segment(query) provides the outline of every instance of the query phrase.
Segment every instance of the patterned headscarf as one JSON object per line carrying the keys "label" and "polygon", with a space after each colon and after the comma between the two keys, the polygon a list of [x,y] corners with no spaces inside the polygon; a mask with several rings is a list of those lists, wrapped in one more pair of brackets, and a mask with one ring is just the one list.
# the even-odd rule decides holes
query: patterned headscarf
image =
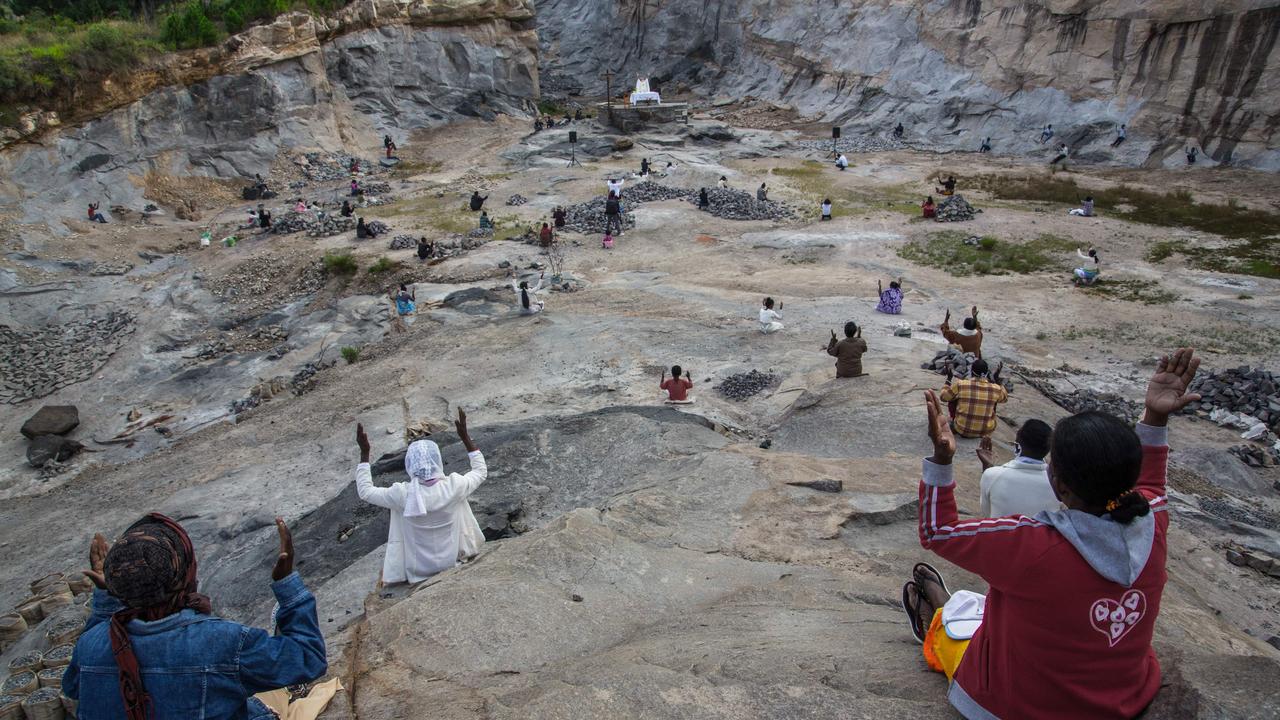
{"label": "patterned headscarf", "polygon": [[427,440],[419,440],[412,443],[406,452],[405,467],[410,479],[406,495],[404,517],[414,517],[424,515],[427,511],[421,491],[422,486],[430,486],[445,475],[440,450],[435,442]]}
{"label": "patterned headscarf", "polygon": [[140,668],[126,626],[133,619],[155,621],[188,608],[203,614],[211,614],[211,599],[198,593],[196,557],[189,537],[182,527],[164,515],[152,513],[133,524],[111,548],[105,560],[104,573],[109,592],[128,607],[111,616],[110,637],[119,672],[119,685],[128,720],[147,720],[152,700],[143,687]]}

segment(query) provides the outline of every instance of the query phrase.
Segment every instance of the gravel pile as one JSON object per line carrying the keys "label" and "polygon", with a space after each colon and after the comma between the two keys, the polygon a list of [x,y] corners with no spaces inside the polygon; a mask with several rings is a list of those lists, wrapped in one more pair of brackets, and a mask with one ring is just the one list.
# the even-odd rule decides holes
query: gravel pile
{"label": "gravel pile", "polygon": [[[836,150],[845,154],[878,152],[903,149],[908,146],[904,143],[891,137],[863,135],[864,136],[845,136],[836,141]],[[794,142],[794,146],[802,150],[830,153],[832,149],[832,140],[805,140]],[[834,167],[834,157],[832,161]]]}
{"label": "gravel pile", "polygon": [[628,188],[624,188],[623,197],[627,203],[640,203],[673,200],[686,200],[690,198],[697,198],[699,192],[695,189],[664,185],[646,180]]}
{"label": "gravel pile", "polygon": [[1107,413],[1130,423],[1136,423],[1141,415],[1143,408],[1142,404],[1111,393],[1078,389],[1067,392],[1060,391],[1049,381],[1024,374],[1020,376],[1029,384],[1057,404],[1073,414],[1088,411],[1098,411]]}
{"label": "gravel pile", "polygon": [[299,213],[291,210],[281,215],[277,215],[272,218],[272,222],[271,233],[280,235],[306,231],[310,223],[314,221],[314,216],[310,213]]}
{"label": "gravel pile", "polygon": [[326,279],[322,261],[318,259],[304,266],[298,272],[286,295],[282,297],[280,293],[281,282],[295,272],[293,263],[279,253],[270,253],[240,263],[221,276],[207,281],[206,286],[215,295],[228,300],[235,299],[242,302],[258,300],[267,303],[282,303],[294,298],[312,294],[324,286]]}
{"label": "gravel pile", "polygon": [[506,205],[511,206],[518,206],[526,204],[529,200],[527,198],[517,193],[509,196],[506,202]]}
{"label": "gravel pile", "polygon": [[940,222],[951,222],[972,220],[977,212],[961,195],[953,195],[945,199],[937,205],[935,221]]}
{"label": "gravel pile", "polygon": [[[580,203],[566,207],[566,230],[587,234],[603,234],[606,226],[605,205],[607,199],[603,196],[598,196],[587,202]],[[629,199],[622,204],[621,226],[624,231],[635,227],[635,219],[633,214],[627,210]],[[628,197],[625,190],[624,197]]]}
{"label": "gravel pile", "polygon": [[494,230],[491,228],[477,228],[470,230],[465,237],[472,239],[482,239],[480,238],[491,239],[494,235]]}
{"label": "gravel pile", "polygon": [[354,231],[356,223],[353,217],[345,217],[339,214],[328,215],[322,220],[317,220],[307,225],[307,236],[312,237],[327,237]]}
{"label": "gravel pile", "polygon": [[348,155],[344,153],[330,153],[312,152],[304,154],[296,160],[306,178],[312,181],[321,181],[344,180],[349,178],[351,174],[350,170],[353,161],[357,162],[362,173],[367,174],[377,172],[381,169],[378,163]]}
{"label": "gravel pile", "polygon": [[289,382],[290,387],[294,394],[299,396],[314,388],[317,382],[315,375],[321,371],[329,368],[336,364],[336,358],[325,362],[310,361],[296,372]]}
{"label": "gravel pile", "polygon": [[732,375],[724,379],[715,389],[728,398],[737,401],[744,401],[775,386],[780,382],[780,378],[771,371],[764,373],[754,369],[748,372]]}
{"label": "gravel pile", "polygon": [[417,239],[411,236],[405,235],[397,235],[389,242],[389,250],[415,249],[417,245]]}
{"label": "gravel pile", "polygon": [[389,232],[391,228],[382,221],[374,220],[366,223],[366,227],[376,234],[384,234]]}
{"label": "gravel pile", "polygon": [[1198,373],[1189,389],[1202,395],[1202,400],[1187,405],[1186,412],[1207,416],[1210,411],[1217,409],[1249,416],[1264,424],[1273,432],[1280,434],[1280,378],[1264,369],[1241,366],[1236,368]]}
{"label": "gravel pile", "polygon": [[[739,190],[717,187],[708,190],[709,205],[706,211],[717,217],[734,220],[777,220],[795,217],[795,211],[784,203],[772,201],[758,201],[753,194]],[[694,193],[688,201],[696,205],[699,201],[698,194]]]}
{"label": "gravel pile", "polygon": [[[953,377],[957,379],[966,379],[971,377],[971,366],[977,358],[973,353],[965,353],[955,348],[947,348],[946,350],[940,351],[935,355],[934,359],[921,365],[922,369],[930,370],[941,375],[946,375],[948,365],[952,368]],[[1002,377],[1001,383],[1008,391],[1012,391],[1013,387],[1012,382],[1006,377]],[[999,364],[989,362],[989,370],[994,371]]]}
{"label": "gravel pile", "polygon": [[61,388],[90,378],[125,341],[134,330],[135,320],[131,312],[113,311],[102,317],[30,329],[0,325],[0,402],[14,404],[33,398],[45,396]]}
{"label": "gravel pile", "polygon": [[381,196],[390,194],[391,188],[389,183],[375,182],[360,183],[360,188],[366,196],[371,195],[376,195]]}

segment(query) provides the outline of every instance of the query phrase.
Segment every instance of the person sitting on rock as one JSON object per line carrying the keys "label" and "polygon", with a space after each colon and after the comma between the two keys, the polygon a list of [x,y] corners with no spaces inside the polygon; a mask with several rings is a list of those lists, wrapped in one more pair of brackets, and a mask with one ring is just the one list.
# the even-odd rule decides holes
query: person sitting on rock
{"label": "person sitting on rock", "polygon": [[353,216],[354,212],[354,208],[351,204],[349,200],[344,200],[340,213],[342,217],[349,217]]}
{"label": "person sitting on rock", "polygon": [[887,314],[900,314],[902,310],[902,301],[904,293],[901,288],[901,278],[895,281],[891,281],[889,288],[886,290],[883,286],[882,281],[878,280],[878,294],[879,300],[875,311]]}
{"label": "person sitting on rock", "polygon": [[728,184],[727,177],[723,175],[719,178],[718,187],[722,189],[728,189]]}
{"label": "person sitting on rock", "polygon": [[893,135],[895,139],[901,140],[904,135],[905,129],[902,123],[899,121],[893,131]]}
{"label": "person sitting on rock", "polygon": [[355,197],[361,195],[362,191],[358,182],[354,177],[350,182],[350,196]]}
{"label": "person sitting on rock", "polygon": [[991,150],[991,137],[987,137],[982,140],[979,150],[979,153],[989,153]]}
{"label": "person sitting on rock", "polygon": [[1189,347],[1160,360],[1146,391],[1144,419],[1134,427],[1108,414],[1092,411],[1063,418],[1054,429],[1048,474],[1055,494],[1066,509],[993,519],[960,520],[952,468],[957,444],[934,393],[925,393],[932,455],[924,461],[918,504],[920,545],[962,569],[979,576],[989,587],[987,596],[960,590],[953,595],[936,569],[918,563],[902,590],[902,602],[914,637],[923,644],[925,664],[949,678],[948,700],[967,718],[1019,718],[1052,716],[1068,718],[1133,718],[1142,715],[1161,689],[1161,672],[1152,643],[1166,581],[1168,418],[1200,397],[1187,391],[1200,363]]}
{"label": "person sitting on rock", "polygon": [[487,200],[488,196],[481,196],[477,189],[470,198],[469,205],[471,211],[480,211],[482,208],[485,201]]}
{"label": "person sitting on rock", "polygon": [[688,397],[688,392],[693,386],[690,373],[685,373],[679,365],[671,367],[671,379],[666,378],[666,369],[662,371],[659,388],[668,392],[667,404],[692,404],[693,400]]}
{"label": "person sitting on rock", "polygon": [[648,175],[650,171],[650,163],[648,158],[643,158],[640,167],[640,173],[639,173],[642,177]]}
{"label": "person sitting on rock", "polygon": [[611,250],[614,248],[615,240],[614,236],[606,230],[606,231],[602,238],[602,249]]}
{"label": "person sitting on rock", "polygon": [[1189,146],[1185,152],[1188,164],[1195,164],[1200,150],[1194,146]]}
{"label": "person sitting on rock", "polygon": [[133,523],[112,546],[101,533],[94,536],[89,549],[90,569],[83,573],[94,583],[92,610],[61,680],[61,694],[79,703],[80,717],[137,720],[179,718],[267,718],[275,716],[253,694],[315,681],[327,672],[326,646],[317,617],[316,600],[295,571],[292,535],[282,519],[275,518],[279,547],[271,575],[276,608],[273,633],[214,617],[210,598],[198,592],[197,558],[189,534],[174,520],[154,512]]}
{"label": "person sitting on rock", "polygon": [[400,283],[398,290],[392,294],[392,298],[395,304],[397,313],[401,317],[413,315],[416,311],[416,289],[409,289],[405,283]]}
{"label": "person sitting on rock", "polygon": [[534,133],[538,133],[544,129],[543,124],[540,117],[535,117],[533,128]]}
{"label": "person sitting on rock", "polygon": [[832,330],[830,339],[826,349],[827,354],[836,358],[836,378],[851,378],[863,376],[861,357],[868,351],[867,343],[861,336],[861,330],[854,321],[850,321],[845,324],[844,328],[845,338],[837,341],[836,333]]}
{"label": "person sitting on rock", "polygon": [[[772,334],[782,330],[784,326],[781,321],[782,317],[774,308],[775,304],[774,299],[770,297],[766,297],[763,302],[762,308],[759,312],[758,317],[761,332],[765,334]],[[782,304],[780,301],[777,305],[778,310],[782,310]]]}
{"label": "person sitting on rock", "polygon": [[1038,140],[1039,144],[1043,144],[1049,141],[1054,135],[1052,124],[1048,124],[1043,128]]}
{"label": "person sitting on rock", "polygon": [[1077,247],[1077,256],[1085,261],[1085,265],[1074,270],[1074,282],[1077,286],[1092,285],[1097,279],[1100,273],[1100,257],[1095,248],[1090,248],[1087,255]]}
{"label": "person sitting on rock", "polygon": [[102,213],[99,211],[100,203],[89,203],[88,206],[87,216],[89,221],[104,224],[108,222]]}
{"label": "person sitting on rock", "polygon": [[700,188],[698,206],[700,210],[706,211],[709,207],[709,198],[707,188],[703,187]]}
{"label": "person sitting on rock", "polygon": [[418,239],[416,253],[420,261],[425,261],[433,257],[435,253],[435,242],[429,241],[425,236]]}
{"label": "person sitting on rock", "polygon": [[491,219],[487,214],[487,211],[482,211],[478,221],[478,225],[479,229],[492,231],[494,229],[494,225]]}
{"label": "person sitting on rock", "polygon": [[942,195],[949,196],[954,195],[956,184],[956,180],[954,176],[950,176],[944,181],[943,181],[940,188],[936,188],[934,189]]}
{"label": "person sitting on rock", "polygon": [[468,433],[466,414],[460,408],[454,428],[468,453],[470,469],[466,474],[446,474],[438,444],[429,440],[418,440],[409,445],[405,455],[405,470],[409,479],[384,488],[374,486],[370,462],[371,445],[362,425],[357,425],[357,442],[360,452],[360,462],[355,471],[356,490],[360,500],[390,510],[390,526],[381,579],[386,584],[420,582],[478,553],[485,540],[467,499],[487,478],[487,467],[483,456]]}
{"label": "person sitting on rock", "polygon": [[936,218],[936,205],[932,196],[928,196],[921,205],[922,217],[928,219]]}
{"label": "person sitting on rock", "polygon": [[539,280],[535,288],[529,288],[526,281],[515,282],[513,270],[512,275],[512,287],[520,301],[520,315],[531,315],[541,312],[546,304],[537,298],[537,293],[542,289],[545,273],[540,274]]}
{"label": "person sitting on rock", "polygon": [[1003,517],[1011,515],[1034,516],[1041,511],[1052,512],[1062,507],[1053,490],[1047,472],[1047,466],[1044,459],[1049,454],[1052,428],[1039,419],[1028,419],[1018,430],[1014,445],[1015,458],[1004,465],[994,466],[991,436],[984,436],[976,453],[983,468],[980,484],[980,517]]}
{"label": "person sitting on rock", "polygon": [[366,224],[364,218],[360,217],[358,220],[356,228],[357,239],[363,239],[374,238],[379,232],[370,224]]}
{"label": "person sitting on rock", "polygon": [[1050,162],[1050,167],[1065,162],[1069,155],[1069,149],[1066,143],[1063,143],[1059,146],[1057,154]]}
{"label": "person sitting on rock", "polygon": [[541,226],[539,233],[539,239],[541,246],[545,248],[550,246],[554,239],[553,232],[549,224],[544,222]]}
{"label": "person sitting on rock", "polygon": [[820,205],[820,221],[830,221],[832,218],[832,204],[830,198],[825,198]]}
{"label": "person sitting on rock", "polygon": [[574,121],[580,121],[584,119],[584,115],[582,111],[581,107],[575,108],[574,117]]}
{"label": "person sitting on rock", "polygon": [[1090,195],[1085,197],[1081,203],[1081,207],[1072,209],[1069,211],[1069,215],[1077,216],[1092,217],[1094,214],[1094,197]]}
{"label": "person sitting on rock", "polygon": [[948,342],[959,347],[963,353],[972,353],[977,359],[982,357],[981,349],[983,338],[983,331],[978,318],[978,311],[975,305],[971,311],[971,316],[964,319],[962,328],[958,330],[953,330],[949,323],[951,315],[950,310],[946,310],[946,315],[940,329],[943,336]]}
{"label": "person sitting on rock", "polygon": [[840,171],[845,171],[849,164],[849,162],[845,154],[841,153],[836,159],[835,164]]}
{"label": "person sitting on rock", "polygon": [[767,188],[765,183],[762,183],[760,187],[756,190],[756,198],[758,202],[764,202],[768,200],[767,193]]}
{"label": "person sitting on rock", "polygon": [[302,198],[298,198],[294,207],[294,212],[301,214],[309,213],[309,208],[305,202]]}
{"label": "person sitting on rock", "polygon": [[1003,386],[988,377],[989,367],[985,360],[977,359],[970,366],[970,377],[956,380],[948,373],[947,382],[940,395],[943,401],[952,404],[954,411],[952,428],[959,436],[967,438],[977,438],[989,435],[996,430],[996,410],[998,405],[1007,401],[1007,391]]}
{"label": "person sitting on rock", "polygon": [[552,215],[554,226],[557,230],[563,229],[567,223],[567,214],[563,207],[557,206],[554,210]]}
{"label": "person sitting on rock", "polygon": [[258,224],[261,229],[270,229],[272,225],[272,214],[266,210],[263,204],[259,204],[258,207],[257,214]]}
{"label": "person sitting on rock", "polygon": [[1122,124],[1117,131],[1117,134],[1115,139],[1111,145],[1112,148],[1115,148],[1122,144],[1127,138],[1127,130],[1126,125]]}

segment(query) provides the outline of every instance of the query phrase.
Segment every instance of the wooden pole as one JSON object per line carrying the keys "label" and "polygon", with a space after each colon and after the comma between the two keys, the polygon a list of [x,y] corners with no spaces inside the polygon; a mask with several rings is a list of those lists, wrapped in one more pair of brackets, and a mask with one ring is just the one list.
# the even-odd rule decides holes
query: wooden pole
{"label": "wooden pole", "polygon": [[614,75],[613,71],[607,69],[602,76],[606,83],[606,110],[609,120],[612,121],[612,103],[611,80]]}

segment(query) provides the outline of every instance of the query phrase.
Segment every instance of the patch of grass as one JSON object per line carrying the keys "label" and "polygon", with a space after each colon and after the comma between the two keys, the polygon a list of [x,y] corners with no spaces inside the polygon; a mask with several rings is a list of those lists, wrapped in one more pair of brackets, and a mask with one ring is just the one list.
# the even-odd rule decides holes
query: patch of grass
{"label": "patch of grass", "polygon": [[552,100],[546,99],[540,99],[537,104],[537,108],[542,115],[551,115],[559,117],[564,115],[566,111],[564,107]]}
{"label": "patch of grass", "polygon": [[1180,299],[1177,295],[1162,288],[1157,281],[1137,279],[1116,279],[1103,276],[1094,284],[1083,288],[1086,292],[1107,298],[1125,301],[1140,302],[1147,305],[1168,304]]}
{"label": "patch of grass", "polygon": [[[159,52],[161,48],[154,29],[142,23],[114,21],[77,25],[63,18],[40,17],[14,24],[14,28],[0,35],[0,102],[7,106],[34,104],[44,106],[72,101],[78,91],[115,74],[125,72]],[[5,115],[16,121],[17,113],[10,112]]]}
{"label": "patch of grass", "polygon": [[1062,262],[1052,256],[1075,248],[1075,244],[1062,238],[1046,234],[1022,243],[1015,243],[988,236],[980,239],[978,245],[966,244],[967,233],[952,230],[932,233],[923,240],[915,240],[898,249],[898,254],[903,258],[920,264],[945,270],[954,276],[1018,274],[1062,270]]}
{"label": "patch of grass", "polygon": [[369,267],[367,272],[370,274],[382,274],[394,270],[400,264],[382,255]]}
{"label": "patch of grass", "polygon": [[1185,227],[1241,241],[1224,247],[1207,249],[1165,241],[1157,243],[1148,250],[1147,260],[1159,263],[1175,254],[1184,255],[1194,267],[1212,271],[1280,279],[1280,213],[1242,207],[1233,200],[1224,204],[1195,202],[1190,193],[1184,190],[1160,193],[1122,185],[1108,190],[1095,190],[1079,186],[1074,179],[997,176],[974,177],[972,184],[1000,199],[1046,202],[1076,205],[1087,195],[1095,196],[1095,207],[1098,212],[1134,222],[1167,227]]}
{"label": "patch of grass", "polygon": [[330,251],[325,254],[322,259],[325,270],[329,275],[354,275],[358,270],[358,263],[351,253],[340,253]]}
{"label": "patch of grass", "polygon": [[358,361],[361,351],[359,348],[351,346],[343,346],[340,351],[343,358],[349,364],[354,364]]}
{"label": "patch of grass", "polygon": [[1242,293],[1237,296],[1237,299],[1242,300],[1250,300],[1255,297],[1247,293]]}

